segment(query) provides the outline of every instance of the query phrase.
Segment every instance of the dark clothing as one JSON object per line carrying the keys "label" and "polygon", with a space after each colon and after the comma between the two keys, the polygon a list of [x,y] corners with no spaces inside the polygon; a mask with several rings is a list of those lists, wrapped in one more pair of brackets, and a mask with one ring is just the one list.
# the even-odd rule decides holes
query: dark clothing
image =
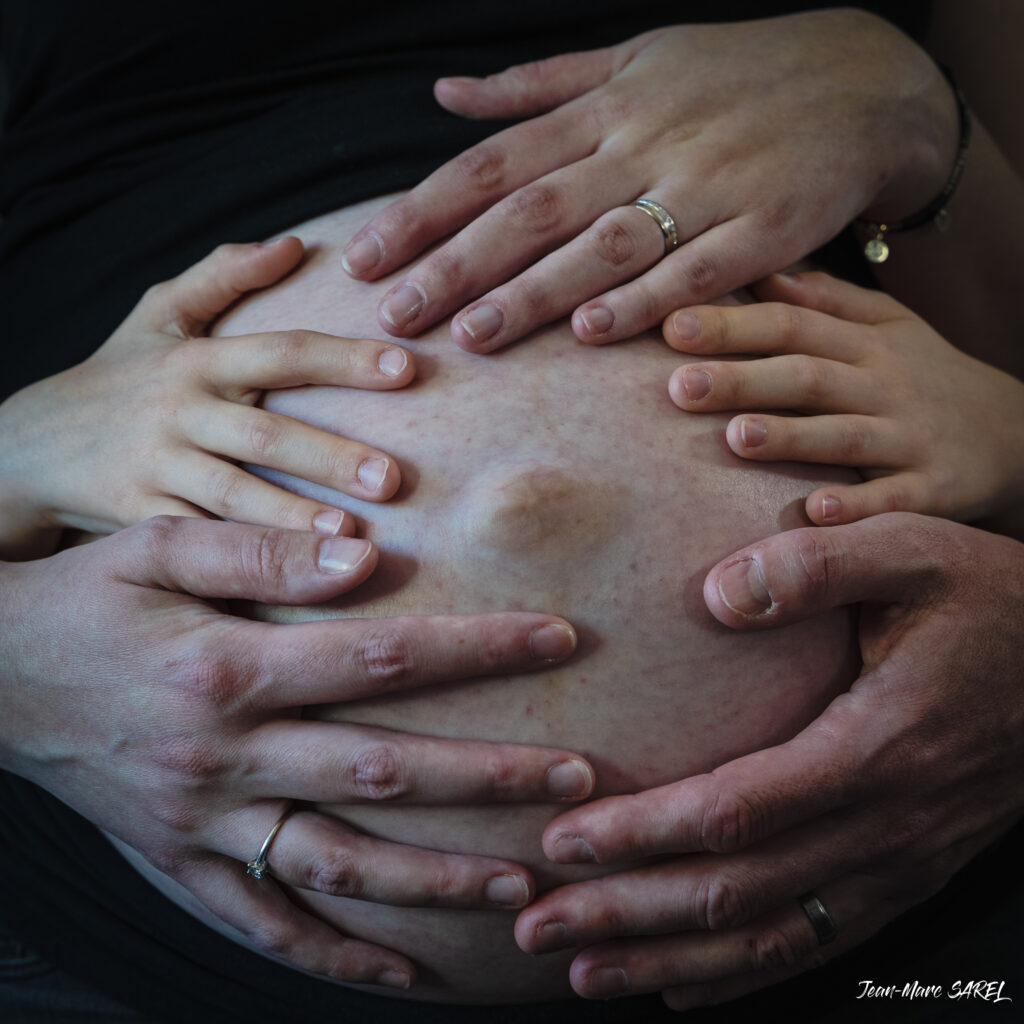
{"label": "dark clothing", "polygon": [[[518,0],[514,5],[437,0],[389,3],[382,15],[363,3],[116,0],[0,2],[0,38],[10,77],[10,98],[0,150],[0,306],[6,341],[3,393],[76,363],[103,342],[151,283],[177,274],[221,242],[259,239],[324,212],[416,183],[438,165],[496,128],[447,115],[432,100],[431,84],[441,74],[481,74],[536,57],[614,43],[662,23],[754,17],[817,5],[797,4]],[[466,1022],[556,1024],[677,1020],[656,997],[603,1003],[567,1002],[519,1007],[446,1007],[361,995],[313,979],[255,956],[192,919],[137,876],[90,825],[46,793],[10,775],[0,777],[0,917],[9,931],[56,967],[153,1020],[212,1022]],[[874,944],[823,972],[728,1008],[728,1021],[758,1020],[777,1009],[797,1020],[854,1020],[859,978],[948,984],[954,976],[1001,977],[1011,972],[976,890],[982,878],[1012,878],[1016,865],[1004,846],[921,914],[910,915]],[[921,36],[924,4],[894,5],[910,32]],[[945,1019],[902,1015],[920,1004],[885,1003],[886,1020]],[[1010,890],[994,913],[1014,913],[1021,900]],[[964,935],[974,935],[968,945],[977,965],[960,959]],[[9,962],[21,964],[27,955],[20,945]]]}

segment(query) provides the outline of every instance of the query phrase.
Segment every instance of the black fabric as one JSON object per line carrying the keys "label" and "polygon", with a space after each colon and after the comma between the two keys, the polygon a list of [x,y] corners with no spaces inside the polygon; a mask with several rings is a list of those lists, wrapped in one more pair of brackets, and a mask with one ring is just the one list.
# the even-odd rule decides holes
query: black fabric
{"label": "black fabric", "polygon": [[[380,14],[370,4],[293,0],[284,5],[236,0],[90,0],[1,0],[0,41],[10,77],[10,99],[0,151],[0,305],[6,344],[0,396],[82,360],[110,334],[150,284],[180,272],[221,242],[254,240],[332,209],[414,184],[446,159],[493,131],[495,124],[463,121],[440,110],[432,100],[431,83],[441,74],[488,73],[527,59],[614,43],[651,27],[675,22],[756,17],[824,4],[734,2],[697,4],[679,0],[518,0],[515,4],[440,0],[393,0]],[[893,12],[913,34],[923,30],[925,4],[907,3]]]}
{"label": "black fabric", "polygon": [[[616,42],[647,28],[676,21],[757,17],[809,5],[793,4],[520,0],[515,4],[389,2],[382,16],[367,5],[290,0],[286,5],[259,2],[2,0],[0,38],[10,78],[10,99],[0,151],[0,303],[7,361],[2,382],[5,392],[79,361],[105,339],[150,283],[178,272],[222,241],[260,238],[331,209],[409,185],[496,126],[455,119],[435,107],[430,84],[439,74],[486,73],[525,59]],[[435,1007],[343,991],[258,958],[196,922],[135,875],[91,826],[46,793],[11,775],[0,777],[0,918],[53,963],[156,1019],[171,1021],[377,1021],[613,1024],[672,1019],[658,999],[498,1008]],[[858,977],[877,977],[882,964],[892,981],[953,934],[970,935],[977,951],[1007,938],[978,915],[991,909],[976,894],[986,878],[1010,878],[1019,860],[1020,837],[996,850],[920,914],[910,915],[865,951],[796,984],[729,1007],[728,1020],[740,1022],[779,1008],[801,1020],[826,1019],[850,1005]],[[925,5],[894,5],[910,32],[921,36]],[[886,1004],[887,1019],[927,1019],[895,1016],[902,1006]],[[999,959],[985,961],[993,973],[1010,969]]]}

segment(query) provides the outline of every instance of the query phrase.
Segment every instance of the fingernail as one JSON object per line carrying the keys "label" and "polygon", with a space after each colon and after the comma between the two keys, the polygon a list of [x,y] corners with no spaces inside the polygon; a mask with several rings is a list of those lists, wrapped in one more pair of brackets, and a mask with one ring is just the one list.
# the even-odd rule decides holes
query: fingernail
{"label": "fingernail", "polygon": [[383,351],[378,360],[378,368],[386,375],[392,377],[398,377],[405,369],[408,364],[408,359],[405,350],[399,347],[393,347]]}
{"label": "fingernail", "polygon": [[286,236],[269,241],[253,243],[255,247],[269,249],[274,247],[285,241],[288,236]]}
{"label": "fingernail", "polygon": [[740,429],[741,441],[744,446],[752,448],[762,445],[767,440],[767,429],[764,423],[758,420],[745,419],[741,421]]}
{"label": "fingernail", "polygon": [[584,762],[577,760],[569,760],[553,766],[547,771],[547,787],[552,796],[566,798],[581,798],[589,794],[592,788],[594,780],[592,773],[589,768]]}
{"label": "fingernail", "polygon": [[364,560],[371,550],[371,545],[367,540],[342,537],[330,537],[320,543],[318,554],[318,566],[324,573],[337,574],[351,572]]}
{"label": "fingernail", "polygon": [[792,285],[800,283],[802,275],[798,273],[790,271],[779,271],[776,276],[780,278],[785,283]]}
{"label": "fingernail", "polygon": [[477,307],[460,317],[458,322],[476,342],[482,342],[488,340],[498,333],[503,324],[503,312],[496,306],[489,303]]}
{"label": "fingernail", "polygon": [[325,536],[336,536],[340,531],[344,522],[345,513],[335,509],[329,509],[321,512],[314,517],[313,524],[315,532]]}
{"label": "fingernail", "polygon": [[389,465],[389,460],[377,457],[373,457],[363,461],[357,468],[357,476],[361,484],[372,493],[377,492],[383,484]]}
{"label": "fingernail", "polygon": [[571,947],[579,944],[576,939],[564,923],[560,921],[547,921],[536,931],[538,944],[544,952],[550,952]]}
{"label": "fingernail", "polygon": [[425,303],[426,297],[420,288],[414,285],[406,283],[401,286],[392,294],[384,299],[380,308],[383,315],[391,325],[397,328],[402,328],[420,312]]}
{"label": "fingernail", "polygon": [[673,318],[673,327],[676,334],[683,340],[691,340],[695,339],[700,335],[701,327],[700,321],[693,315],[689,313],[680,312],[675,314]]}
{"label": "fingernail", "polygon": [[728,607],[739,614],[750,615],[760,614],[770,608],[773,602],[759,565],[754,559],[748,558],[726,567],[719,575],[718,588],[720,597]]}
{"label": "fingernail", "polygon": [[839,499],[833,496],[825,496],[821,502],[821,511],[822,519],[826,520],[834,518],[840,514],[841,508],[841,503]]}
{"label": "fingernail", "polygon": [[576,648],[577,640],[575,632],[568,626],[556,624],[547,624],[533,630],[529,637],[529,646],[532,657],[539,660],[561,660],[571,654]]}
{"label": "fingernail", "polygon": [[597,998],[611,998],[625,994],[629,991],[629,984],[628,977],[623,969],[607,967],[594,970],[589,976],[587,988],[590,995]]}
{"label": "fingernail", "polygon": [[612,327],[614,323],[614,315],[611,310],[603,306],[595,306],[581,312],[581,318],[589,333],[597,335],[607,333]]}
{"label": "fingernail", "polygon": [[529,902],[529,887],[523,878],[516,875],[505,874],[492,877],[487,881],[484,892],[488,901],[498,905],[512,907],[523,907]]}
{"label": "fingernail", "polygon": [[707,371],[690,367],[685,370],[682,376],[682,385],[688,401],[697,401],[704,398],[710,393],[712,386],[712,377]]}
{"label": "fingernail", "polygon": [[404,990],[410,988],[411,982],[411,978],[406,972],[390,969],[380,973],[376,979],[378,984],[385,986]]}
{"label": "fingernail", "polygon": [[573,863],[596,862],[596,857],[592,848],[588,842],[579,836],[562,835],[556,840],[554,846],[554,862],[559,863]]}
{"label": "fingernail", "polygon": [[383,258],[383,246],[380,238],[375,234],[371,233],[350,243],[343,252],[342,259],[342,264],[346,272],[354,276],[358,276],[366,273],[373,269]]}

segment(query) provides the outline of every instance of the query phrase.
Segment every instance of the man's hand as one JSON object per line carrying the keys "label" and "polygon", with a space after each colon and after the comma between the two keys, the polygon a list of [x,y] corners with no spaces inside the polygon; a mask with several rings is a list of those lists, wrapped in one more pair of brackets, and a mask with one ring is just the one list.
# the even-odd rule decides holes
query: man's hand
{"label": "man's hand", "polygon": [[[0,766],[34,781],[134,848],[262,950],[300,968],[347,981],[408,987],[416,972],[406,957],[342,936],[295,905],[274,881],[246,878],[245,866],[291,801],[340,804],[384,800],[413,803],[540,802],[585,798],[593,784],[588,763],[564,751],[413,736],[376,728],[302,720],[303,706],[357,699],[448,680],[542,668],[571,654],[576,635],[562,619],[525,613],[464,617],[329,620],[289,625],[259,623],[232,616],[218,598],[299,604],[322,602],[352,588],[370,574],[378,557],[368,541],[197,520],[159,518],[45,560],[0,565]],[[448,855],[373,839],[301,806],[285,822],[270,851],[271,872],[280,882],[323,892],[400,905],[522,908],[533,895],[533,879],[520,865],[491,858]]]}
{"label": "man's hand", "polygon": [[[753,545],[715,566],[705,581],[705,601],[719,621],[738,629],[779,627],[840,605],[862,601],[860,638],[864,667],[859,679],[793,740],[727,763],[713,772],[634,796],[612,797],[561,815],[545,831],[544,850],[554,862],[628,863],[657,856],[654,865],[552,891],[519,915],[516,940],[530,953],[583,945],[570,970],[574,989],[588,998],[660,990],[675,1009],[728,999],[795,974],[863,941],[902,911],[939,890],[960,867],[1019,817],[1024,806],[1024,720],[1020,660],[1024,642],[1024,544],[954,523],[908,514],[887,514],[847,526],[792,531]],[[821,898],[839,928],[837,941],[822,948],[798,900],[809,891]]]}

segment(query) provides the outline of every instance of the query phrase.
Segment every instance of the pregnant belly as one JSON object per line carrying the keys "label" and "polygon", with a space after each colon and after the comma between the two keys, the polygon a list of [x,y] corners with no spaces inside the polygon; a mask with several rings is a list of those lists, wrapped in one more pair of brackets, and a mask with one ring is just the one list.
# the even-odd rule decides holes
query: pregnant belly
{"label": "pregnant belly", "polygon": [[[276,618],[533,609],[561,614],[577,625],[581,650],[571,662],[547,673],[432,688],[379,701],[317,709],[319,716],[437,735],[549,744],[585,753],[597,770],[598,795],[635,791],[711,769],[727,759],[791,737],[849,682],[853,670],[848,618],[842,612],[771,634],[731,635],[706,613],[700,594],[704,574],[720,557],[755,539],[802,524],[802,498],[821,481],[843,479],[841,472],[786,465],[767,468],[735,459],[723,442],[724,418],[685,416],[667,398],[666,381],[681,360],[652,335],[600,350],[581,347],[561,323],[494,357],[469,356],[452,345],[445,326],[407,344],[416,354],[421,379],[407,391],[388,393],[303,388],[273,396],[268,407],[377,446],[398,458],[405,482],[396,499],[384,506],[368,505],[296,479],[274,476],[282,484],[356,512],[383,554],[371,582],[338,603],[310,610],[267,609]],[[346,932],[401,951],[417,962],[421,977],[407,998],[467,1002],[529,1001],[566,995],[569,954],[529,958],[513,944],[513,913],[394,908],[302,893],[295,897]],[[350,281],[340,269],[340,248],[380,200],[314,220],[293,230],[313,251],[305,266],[286,282],[241,304],[221,325],[220,334],[303,327],[346,336],[385,337],[375,319],[376,302],[391,281],[371,285]],[[383,805],[323,809],[378,836],[440,850],[491,854],[518,860],[534,872],[541,890],[587,876],[587,872],[546,863],[538,837],[556,811],[550,807],[416,808]],[[181,903],[185,897],[148,869],[146,874]]]}

